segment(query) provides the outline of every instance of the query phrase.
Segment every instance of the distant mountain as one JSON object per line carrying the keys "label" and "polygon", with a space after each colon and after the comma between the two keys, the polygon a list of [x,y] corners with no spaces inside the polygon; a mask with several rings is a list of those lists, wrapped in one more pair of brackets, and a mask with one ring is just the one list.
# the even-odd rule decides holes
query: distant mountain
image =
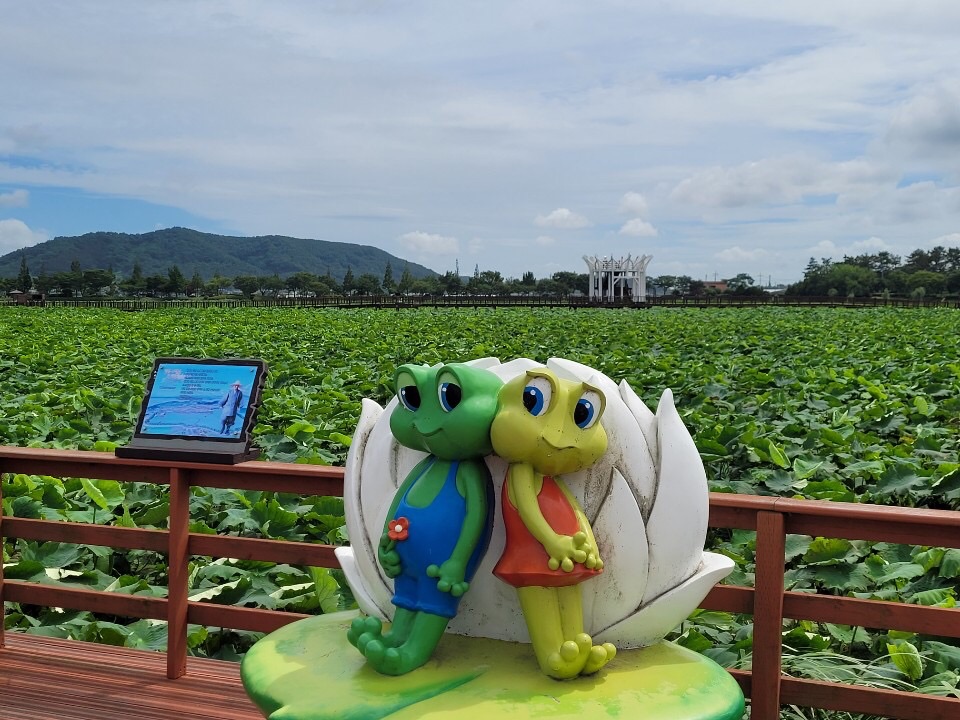
{"label": "distant mountain", "polygon": [[139,263],[145,276],[163,274],[175,264],[188,279],[197,271],[206,280],[217,274],[229,278],[239,275],[279,275],[283,277],[303,271],[319,275],[329,273],[340,282],[349,266],[355,277],[367,272],[382,278],[387,262],[391,264],[394,279],[398,279],[406,266],[414,278],[436,276],[434,271],[371,246],[281,236],[235,237],[204,233],[184,228],[177,227],[141,234],[98,232],[72,237],[59,237],[0,257],[0,277],[17,277],[22,251],[32,276],[68,271],[74,260],[79,261],[83,269],[111,269],[128,278],[135,263]]}

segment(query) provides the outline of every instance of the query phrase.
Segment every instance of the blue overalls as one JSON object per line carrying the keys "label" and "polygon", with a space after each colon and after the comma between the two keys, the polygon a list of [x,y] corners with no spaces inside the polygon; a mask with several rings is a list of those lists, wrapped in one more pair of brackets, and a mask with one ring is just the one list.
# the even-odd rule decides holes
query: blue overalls
{"label": "blue overalls", "polygon": [[[407,502],[408,489],[399,502],[395,517],[406,517],[409,522],[407,539],[394,543],[401,562],[401,574],[394,579],[394,596],[392,601],[395,606],[413,611],[419,611],[450,618],[455,617],[460,599],[437,588],[438,578],[429,577],[425,571],[430,564],[439,566],[449,558],[460,536],[466,515],[466,501],[457,488],[457,473],[461,461],[452,461],[442,488],[431,504],[425,507],[415,507]],[[465,580],[471,580],[488,545],[492,529],[492,490],[488,482],[487,492],[488,498],[485,528],[467,564]],[[437,460],[422,470],[427,471]]]}

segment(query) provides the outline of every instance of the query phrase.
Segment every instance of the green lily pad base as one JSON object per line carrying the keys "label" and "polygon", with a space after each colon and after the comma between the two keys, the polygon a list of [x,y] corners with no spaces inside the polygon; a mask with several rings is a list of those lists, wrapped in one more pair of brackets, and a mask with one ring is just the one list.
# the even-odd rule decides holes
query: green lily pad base
{"label": "green lily pad base", "polygon": [[740,720],[745,705],[741,689],[728,673],[707,658],[668,642],[637,650],[621,651],[599,674],[560,682],[541,675],[530,645],[445,634],[431,661],[403,677],[382,676],[370,668],[345,636],[356,611],[308,618],[286,626],[257,642],[242,663],[242,679],[248,695],[269,720],[408,720],[421,718],[461,720],[504,718],[643,718],[647,720]]}

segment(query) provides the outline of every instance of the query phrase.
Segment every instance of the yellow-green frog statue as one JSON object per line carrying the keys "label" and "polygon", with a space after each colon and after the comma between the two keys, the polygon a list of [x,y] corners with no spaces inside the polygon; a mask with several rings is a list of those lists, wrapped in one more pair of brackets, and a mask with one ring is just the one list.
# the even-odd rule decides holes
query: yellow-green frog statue
{"label": "yellow-green frog statue", "polygon": [[493,571],[497,577],[516,588],[533,647],[542,672],[559,680],[598,672],[617,652],[611,643],[595,644],[584,629],[580,584],[601,573],[603,564],[591,525],[579,504],[559,475],[580,471],[596,462],[607,450],[607,436],[600,421],[606,401],[600,388],[561,378],[547,368],[529,370],[503,386],[498,395],[498,410],[490,430],[494,452],[509,463],[500,501],[506,536],[503,554]]}

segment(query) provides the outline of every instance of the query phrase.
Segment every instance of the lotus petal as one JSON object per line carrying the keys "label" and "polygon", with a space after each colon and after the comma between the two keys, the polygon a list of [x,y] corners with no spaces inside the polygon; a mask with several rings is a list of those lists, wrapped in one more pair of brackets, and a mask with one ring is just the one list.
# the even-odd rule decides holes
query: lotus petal
{"label": "lotus petal", "polygon": [[598,547],[602,549],[601,556],[604,562],[604,572],[583,585],[582,596],[585,624],[588,633],[592,634],[613,624],[636,611],[643,597],[648,575],[648,550],[643,518],[623,475],[614,469],[609,494],[603,503],[593,525]]}
{"label": "lotus petal", "polygon": [[657,427],[656,416],[638,396],[630,385],[625,381],[620,381],[619,388],[621,397],[633,415],[643,436],[651,455],[652,460],[655,467],[659,465],[659,443],[657,433]]}
{"label": "lotus petal", "polygon": [[468,361],[465,364],[472,367],[491,370],[501,364],[499,359],[495,357],[485,357],[483,358],[479,358]]}
{"label": "lotus petal", "polygon": [[644,604],[680,584],[696,572],[706,535],[709,507],[706,474],[697,449],[674,406],[672,393],[668,388],[663,394],[657,410],[657,424],[660,458],[656,496],[647,525],[650,570]]}
{"label": "lotus petal", "polygon": [[380,537],[383,519],[378,528],[370,516],[376,513],[366,506],[365,500],[379,492],[391,497],[395,491],[388,470],[371,474],[370,465],[388,465],[391,455],[388,445],[384,453],[382,436],[378,441],[376,432],[386,417],[382,408],[373,400],[363,399],[361,409],[361,414],[348,454],[344,479],[344,496],[347,529],[351,544],[352,570],[360,582],[347,575],[356,597],[362,595],[380,611],[372,614],[382,617],[392,617],[392,590],[377,561],[376,547]]}
{"label": "lotus petal", "polygon": [[716,553],[704,552],[697,572],[680,585],[668,591],[630,617],[597,634],[595,642],[610,642],[622,649],[648,646],[659,641],[688,617],[717,582],[732,571],[734,564],[730,558]]}
{"label": "lotus petal", "polygon": [[378,618],[383,621],[390,619],[383,611],[378,603],[367,593],[366,588],[371,586],[376,587],[377,583],[369,582],[370,578],[364,576],[357,564],[353,548],[344,546],[335,548],[335,553],[361,611],[368,615]]}
{"label": "lotus petal", "polygon": [[504,383],[508,382],[519,375],[529,370],[544,367],[543,364],[527,358],[518,358],[508,362],[485,368],[499,377]]}

